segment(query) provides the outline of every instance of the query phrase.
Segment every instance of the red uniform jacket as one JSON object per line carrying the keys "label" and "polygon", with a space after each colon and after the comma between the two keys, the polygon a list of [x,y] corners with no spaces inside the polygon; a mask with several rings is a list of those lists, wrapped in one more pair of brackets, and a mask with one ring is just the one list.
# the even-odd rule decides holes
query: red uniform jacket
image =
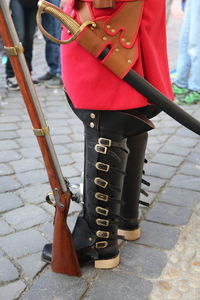
{"label": "red uniform jacket", "polygon": [[[62,75],[65,88],[72,101],[75,108],[101,110],[123,110],[141,107],[148,105],[148,100],[122,80],[120,79],[104,66],[97,59],[93,57],[75,41],[70,44],[61,46]],[[144,6],[138,34],[139,44],[139,54],[133,68],[141,75],[168,97],[173,99],[173,96],[169,74],[166,44],[166,33],[165,0],[144,0]],[[117,2],[115,9],[96,9],[92,7],[92,2],[89,1],[94,20],[100,17],[112,15],[115,10],[125,2]],[[64,11],[78,20],[76,11],[68,5]],[[62,34],[62,39],[67,39],[70,37],[64,27]]]}

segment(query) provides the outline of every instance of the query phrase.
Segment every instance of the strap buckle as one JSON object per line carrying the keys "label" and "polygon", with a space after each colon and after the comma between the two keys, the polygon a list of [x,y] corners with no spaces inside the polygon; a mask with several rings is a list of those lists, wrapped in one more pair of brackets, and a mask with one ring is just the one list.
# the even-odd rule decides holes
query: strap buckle
{"label": "strap buckle", "polygon": [[94,180],[94,182],[96,185],[101,187],[105,189],[107,187],[108,183],[109,182],[99,177],[96,177]]}
{"label": "strap buckle", "polygon": [[100,226],[103,226],[108,227],[109,225],[109,220],[103,219],[96,219],[96,224]]}
{"label": "strap buckle", "polygon": [[96,242],[95,246],[97,249],[106,248],[108,246],[108,242],[106,241],[99,241],[101,242]]}
{"label": "strap buckle", "polygon": [[96,213],[100,214],[101,215],[108,216],[109,212],[109,210],[105,208],[98,206],[96,208]]}
{"label": "strap buckle", "polygon": [[107,202],[109,197],[108,195],[98,192],[95,193],[95,198],[101,201]]}
{"label": "strap buckle", "polygon": [[96,232],[96,236],[100,238],[107,238],[108,239],[110,235],[111,234],[107,231],[102,231],[100,230]]}
{"label": "strap buckle", "polygon": [[96,166],[96,169],[104,172],[108,172],[110,168],[110,165],[100,162],[97,162],[95,166]]}
{"label": "strap buckle", "polygon": [[102,146],[111,147],[112,143],[112,140],[111,139],[103,138],[102,137],[98,139],[98,143]]}

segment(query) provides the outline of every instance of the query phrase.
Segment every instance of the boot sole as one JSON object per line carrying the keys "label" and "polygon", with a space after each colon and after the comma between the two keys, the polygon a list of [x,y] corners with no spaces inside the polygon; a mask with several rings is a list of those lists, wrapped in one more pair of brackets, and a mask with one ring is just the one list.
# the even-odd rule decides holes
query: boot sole
{"label": "boot sole", "polygon": [[130,241],[134,241],[140,238],[141,234],[141,230],[139,227],[138,229],[132,230],[126,230],[118,229],[118,235],[119,235],[123,236],[125,240]]}
{"label": "boot sole", "polygon": [[96,260],[94,263],[95,268],[102,269],[110,269],[114,268],[118,266],[120,261],[120,257],[119,255],[116,257],[111,259],[103,260]]}

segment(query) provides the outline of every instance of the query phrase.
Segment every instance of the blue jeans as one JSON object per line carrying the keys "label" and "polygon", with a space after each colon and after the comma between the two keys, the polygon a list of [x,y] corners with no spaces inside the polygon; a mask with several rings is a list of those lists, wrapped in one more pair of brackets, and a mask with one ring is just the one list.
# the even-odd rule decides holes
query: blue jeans
{"label": "blue jeans", "polygon": [[[47,63],[49,67],[49,73],[53,75],[56,75],[61,76],[60,52],[60,46],[51,41],[45,37],[44,37],[46,42],[45,51],[45,55]],[[54,17],[48,14],[43,14],[42,17],[42,24],[46,31],[50,34],[54,36],[55,38],[60,39],[61,33],[61,25],[59,21]],[[49,0],[47,1],[57,6],[59,6],[60,0]]]}
{"label": "blue jeans", "polygon": [[175,82],[178,86],[199,92],[200,92],[200,0],[187,0],[186,2],[184,19],[180,39],[179,50],[179,54],[177,64],[177,78]]}
{"label": "blue jeans", "polygon": [[[31,65],[32,60],[33,40],[36,27],[36,17],[37,7],[35,8],[26,8],[22,6],[19,0],[11,0],[10,5],[11,13],[12,17],[19,39],[21,42],[24,48],[24,53],[29,70],[32,71],[32,63]],[[14,71],[13,73],[12,67],[9,60],[8,60],[6,64],[6,78],[9,78],[14,76]]]}

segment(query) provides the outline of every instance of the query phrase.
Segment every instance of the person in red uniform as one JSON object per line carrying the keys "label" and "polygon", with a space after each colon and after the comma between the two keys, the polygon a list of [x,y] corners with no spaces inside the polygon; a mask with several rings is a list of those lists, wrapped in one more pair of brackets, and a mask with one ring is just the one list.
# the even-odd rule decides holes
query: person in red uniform
{"label": "person in red uniform", "polygon": [[[93,261],[96,268],[115,268],[119,263],[119,250],[117,240],[121,236],[126,240],[137,240],[140,236],[140,230],[138,220],[138,210],[142,179],[144,159],[148,135],[148,131],[155,128],[150,119],[160,111],[143,96],[107,69],[102,63],[85,51],[76,41],[68,45],[62,45],[61,54],[63,82],[71,108],[84,124],[85,136],[85,149],[83,209],[78,218],[73,231],[73,238],[80,263],[84,262]],[[129,49],[134,42],[136,48],[134,60],[130,61],[130,67],[136,71],[169,98],[173,100],[173,95],[169,75],[166,45],[166,29],[165,0],[149,0],[111,1],[103,1],[104,5],[102,9],[102,2],[97,0],[84,0],[77,3],[68,2],[65,11],[80,23],[84,17],[80,8],[79,4],[83,5],[92,20],[105,20],[105,32],[110,31],[113,36],[120,30],[125,33],[120,39],[125,48]],[[126,9],[126,5],[136,5],[134,9],[139,9],[137,23],[131,37],[127,39],[125,26],[122,19],[112,29],[106,20],[111,20]],[[43,252],[43,259],[49,261],[49,245],[45,245]],[[127,22],[132,22],[132,14],[138,13],[132,9],[128,9]],[[66,40],[71,36],[65,27],[61,37]]]}

